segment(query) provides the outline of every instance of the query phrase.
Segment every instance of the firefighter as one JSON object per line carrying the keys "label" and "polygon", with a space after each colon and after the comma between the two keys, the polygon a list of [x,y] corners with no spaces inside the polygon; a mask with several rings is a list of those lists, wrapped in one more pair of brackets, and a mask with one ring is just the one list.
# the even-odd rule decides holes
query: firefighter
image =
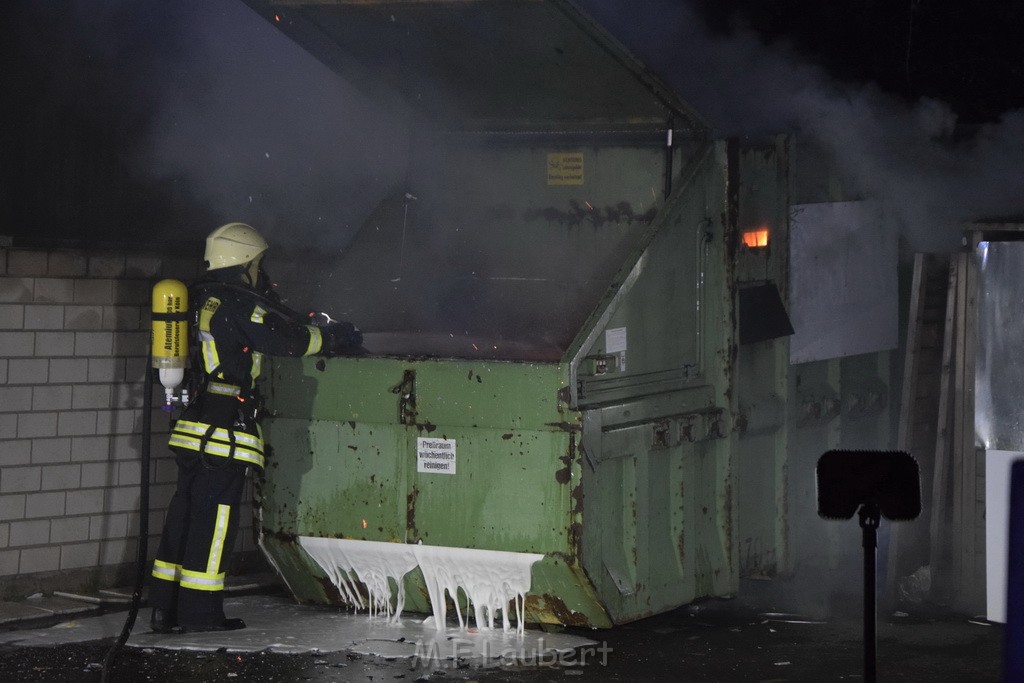
{"label": "firefighter", "polygon": [[206,240],[207,279],[194,286],[192,298],[198,312],[196,372],[202,372],[197,394],[174,425],[169,441],[178,467],[177,488],[170,503],[161,540],[153,566],[149,598],[152,630],[161,633],[235,630],[246,627],[242,619],[226,617],[222,608],[225,570],[237,527],[243,484],[247,468],[264,466],[264,444],[258,420],[260,402],[257,387],[263,356],[355,355],[361,352],[362,335],[351,323],[334,322],[324,327],[311,326],[279,304],[272,294],[261,262],[269,245],[255,229],[242,223],[229,223],[213,231]]}

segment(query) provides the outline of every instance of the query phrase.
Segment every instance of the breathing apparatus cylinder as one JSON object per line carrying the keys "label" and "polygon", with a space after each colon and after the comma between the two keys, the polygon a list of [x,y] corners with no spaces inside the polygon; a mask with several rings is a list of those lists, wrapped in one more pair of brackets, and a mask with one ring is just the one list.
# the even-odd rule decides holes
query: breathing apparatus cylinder
{"label": "breathing apparatus cylinder", "polygon": [[[177,399],[174,394],[175,389],[183,383],[188,360],[189,314],[188,290],[185,284],[180,281],[172,279],[164,279],[154,285],[152,292],[152,331],[151,335],[152,367],[158,370],[159,379],[165,390],[165,401],[164,410],[172,410]],[[182,395],[182,403],[187,403],[187,396]]]}

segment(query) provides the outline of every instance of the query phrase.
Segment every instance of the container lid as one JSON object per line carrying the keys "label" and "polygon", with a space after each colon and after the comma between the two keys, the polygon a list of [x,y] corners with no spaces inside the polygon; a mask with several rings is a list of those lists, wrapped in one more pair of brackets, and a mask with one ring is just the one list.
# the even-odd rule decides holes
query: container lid
{"label": "container lid", "polygon": [[322,62],[379,101],[419,117],[428,117],[440,125],[463,130],[604,129],[667,127],[668,121],[680,135],[704,138],[709,126],[614,38],[569,0],[244,0],[250,6]]}

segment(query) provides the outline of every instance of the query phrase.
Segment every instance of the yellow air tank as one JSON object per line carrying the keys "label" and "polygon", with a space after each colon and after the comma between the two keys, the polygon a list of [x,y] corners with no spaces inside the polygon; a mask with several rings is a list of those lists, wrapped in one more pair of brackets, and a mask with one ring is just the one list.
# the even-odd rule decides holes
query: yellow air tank
{"label": "yellow air tank", "polygon": [[175,402],[174,390],[183,382],[188,360],[189,315],[188,306],[188,291],[185,284],[175,279],[164,279],[154,285],[152,292],[152,332],[151,336],[152,358],[152,367],[159,371],[159,379],[165,390],[165,410],[170,410]]}

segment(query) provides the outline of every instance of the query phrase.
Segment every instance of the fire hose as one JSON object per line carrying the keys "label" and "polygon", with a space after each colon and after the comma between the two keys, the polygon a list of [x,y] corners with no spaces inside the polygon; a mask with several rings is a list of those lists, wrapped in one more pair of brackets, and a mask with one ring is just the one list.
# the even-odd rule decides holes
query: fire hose
{"label": "fire hose", "polygon": [[[118,639],[108,651],[102,664],[101,681],[106,682],[114,661],[131,634],[138,612],[146,577],[148,545],[149,489],[150,449],[153,378],[154,371],[149,367],[151,361],[147,366],[143,391],[142,437],[141,452],[139,520],[139,534],[136,558],[136,579],[129,612]],[[152,351],[148,357],[152,361]]]}

